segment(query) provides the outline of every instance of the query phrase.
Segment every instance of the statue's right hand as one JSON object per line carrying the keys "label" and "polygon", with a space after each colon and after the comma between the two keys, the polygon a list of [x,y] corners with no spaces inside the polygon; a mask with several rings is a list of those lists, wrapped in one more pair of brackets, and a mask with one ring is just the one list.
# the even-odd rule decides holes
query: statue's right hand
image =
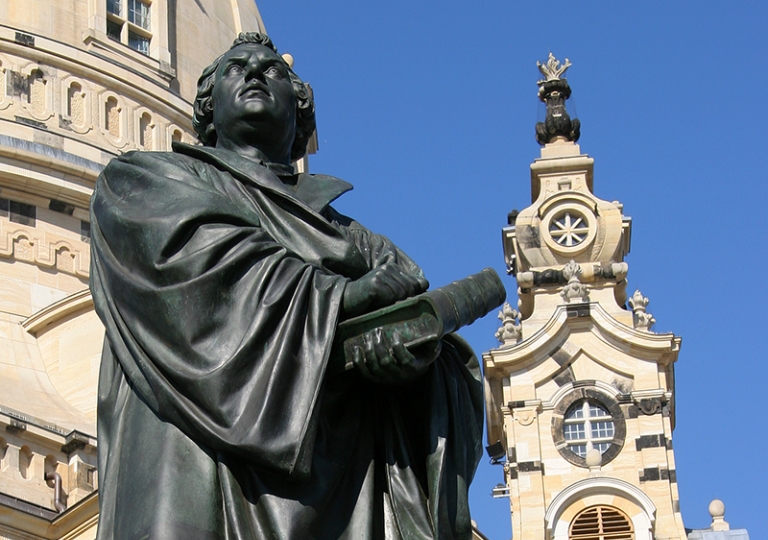
{"label": "statue's right hand", "polygon": [[423,276],[417,276],[406,272],[397,265],[392,263],[387,263],[375,268],[359,279],[347,284],[343,295],[342,318],[351,318],[387,306],[425,291],[430,285]]}

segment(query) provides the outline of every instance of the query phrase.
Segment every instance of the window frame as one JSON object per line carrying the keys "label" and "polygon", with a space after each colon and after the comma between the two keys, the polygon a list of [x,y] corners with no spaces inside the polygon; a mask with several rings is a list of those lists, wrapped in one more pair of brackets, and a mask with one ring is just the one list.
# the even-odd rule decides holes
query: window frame
{"label": "window frame", "polygon": [[[113,41],[118,42],[143,55],[151,57],[156,37],[153,24],[157,17],[154,12],[158,3],[147,0],[96,0],[100,2],[105,11],[105,30],[107,37]],[[132,20],[131,3],[138,3],[147,7],[146,20],[146,27]],[[145,48],[132,45],[131,41],[133,36],[147,44]],[[119,28],[119,39],[117,39],[118,33],[114,31]],[[117,12],[113,10],[114,6],[118,8]]]}
{"label": "window frame", "polygon": [[[566,412],[563,421],[563,430],[564,438],[569,449],[581,457],[586,458],[586,453],[591,449],[595,448],[599,450],[602,456],[609,449],[615,434],[615,424],[609,411],[600,402],[590,399],[583,399],[574,403]],[[610,423],[610,435],[599,435],[600,428],[594,424]],[[582,437],[570,437],[568,427],[577,426],[577,434],[583,431]],[[584,453],[577,451],[573,447],[584,447]],[[581,412],[582,416],[573,415],[569,417],[570,412],[576,413]],[[593,410],[599,410],[601,414],[593,415]],[[606,445],[601,449],[599,445]],[[598,434],[594,435],[597,428]],[[578,431],[578,427],[583,428]]]}
{"label": "window frame", "polygon": [[[620,452],[623,448],[626,436],[626,425],[625,416],[617,399],[599,390],[593,385],[588,386],[583,384],[578,387],[574,388],[563,396],[555,406],[552,417],[551,432],[554,444],[561,456],[569,462],[579,467],[588,468],[585,457],[570,448],[577,439],[565,439],[565,425],[576,423],[577,420],[566,419],[566,415],[576,403],[583,400],[597,404],[609,414],[614,426],[614,435],[610,439],[610,445],[602,454],[602,465],[612,461]],[[598,443],[609,443],[608,438],[596,437]],[[594,417],[599,420],[607,419],[607,416]]]}

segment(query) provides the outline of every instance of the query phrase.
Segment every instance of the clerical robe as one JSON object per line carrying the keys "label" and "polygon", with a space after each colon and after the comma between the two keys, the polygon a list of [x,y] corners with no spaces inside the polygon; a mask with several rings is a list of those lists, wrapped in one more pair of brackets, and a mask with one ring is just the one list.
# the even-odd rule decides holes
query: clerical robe
{"label": "clerical robe", "polygon": [[352,187],[344,181],[323,175],[292,175],[222,149],[177,145],[172,153],[134,152],[113,160],[100,175],[92,201],[92,254],[91,285],[96,309],[106,328],[98,397],[100,523],[98,540],[371,539],[455,539],[472,537],[466,492],[481,454],[482,394],[478,361],[467,345],[454,334],[444,338],[441,355],[419,379],[399,387],[368,382],[356,371],[327,370],[345,285],[388,261],[416,274],[418,267],[388,239],[339,214],[329,204]]}

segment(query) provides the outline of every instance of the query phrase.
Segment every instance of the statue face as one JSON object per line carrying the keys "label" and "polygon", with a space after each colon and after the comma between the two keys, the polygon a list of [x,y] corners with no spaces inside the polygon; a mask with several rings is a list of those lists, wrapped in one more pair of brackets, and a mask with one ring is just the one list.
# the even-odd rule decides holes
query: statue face
{"label": "statue face", "polygon": [[[288,67],[279,55],[266,46],[248,43],[237,46],[224,55],[216,72],[213,93],[213,123],[219,140],[239,146],[251,141],[271,147],[290,150],[295,135],[296,113],[296,97],[288,72]],[[265,152],[269,148],[260,148]]]}

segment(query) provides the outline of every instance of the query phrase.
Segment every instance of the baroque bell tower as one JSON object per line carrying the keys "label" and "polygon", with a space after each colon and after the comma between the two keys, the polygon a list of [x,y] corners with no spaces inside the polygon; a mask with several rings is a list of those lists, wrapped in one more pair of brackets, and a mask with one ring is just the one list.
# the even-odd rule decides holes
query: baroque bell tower
{"label": "baroque bell tower", "polygon": [[571,63],[560,64],[551,54],[546,64],[540,64],[539,98],[547,105],[546,120],[536,125],[536,138],[542,146],[541,155],[531,164],[531,205],[518,213],[511,212],[502,237],[508,272],[518,279],[518,309],[506,304],[499,316],[503,324],[497,333],[501,346],[484,354],[489,443],[489,452],[497,463],[503,463],[504,489],[496,489],[510,498],[514,539],[686,539],[680,510],[672,438],[675,420],[674,369],[682,338],[653,332],[654,317],[646,310],[649,301],[639,290],[628,296],[626,287],[632,223],[619,202],[600,199],[593,194],[593,159],[579,150],[579,120],[569,118],[565,104],[572,91],[563,75]]}

